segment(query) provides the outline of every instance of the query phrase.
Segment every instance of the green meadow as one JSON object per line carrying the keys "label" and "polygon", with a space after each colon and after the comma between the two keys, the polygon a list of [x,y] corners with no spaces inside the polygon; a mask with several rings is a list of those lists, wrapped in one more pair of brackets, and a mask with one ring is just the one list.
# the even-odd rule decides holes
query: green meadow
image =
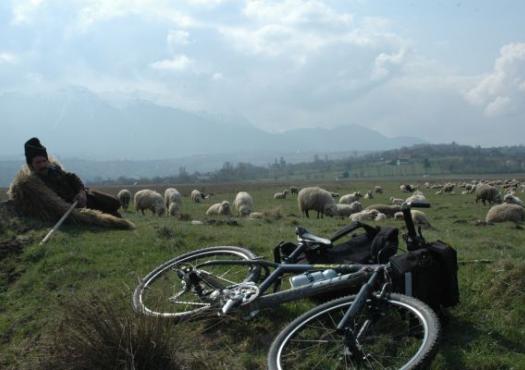
{"label": "green meadow", "polygon": [[[137,214],[133,209],[121,212],[137,225],[134,231],[113,231],[64,225],[44,247],[38,245],[50,226],[36,221],[3,218],[0,225],[0,241],[18,240],[24,245],[20,250],[2,251],[0,263],[0,368],[13,369],[58,368],[87,368],[90,363],[96,368],[265,369],[266,355],[272,340],[285,325],[314,304],[308,301],[291,303],[263,312],[250,321],[234,317],[219,321],[210,326],[199,323],[148,322],[131,311],[131,295],[139,279],[166,260],[185,252],[209,246],[224,245],[243,246],[271,260],[273,247],[282,240],[295,241],[294,227],[300,225],[321,236],[328,236],[350,222],[336,218],[301,217],[295,195],[283,200],[273,199],[273,194],[292,184],[236,184],[199,186],[214,196],[200,204],[192,203],[188,196],[192,186],[177,187],[184,195],[182,212],[187,215],[184,219]],[[525,231],[522,226],[509,223],[485,225],[476,221],[484,219],[489,206],[475,203],[473,194],[461,195],[459,188],[456,194],[436,195],[429,189],[422,189],[433,207],[424,210],[434,228],[422,231],[427,240],[444,240],[458,251],[461,304],[450,310],[450,320],[443,330],[440,350],[431,368],[438,369],[525,369]],[[215,217],[212,223],[205,213],[210,204],[224,200],[232,202],[237,191],[248,191],[254,198],[256,211],[264,211],[267,217],[257,220]],[[364,206],[389,202],[390,197],[404,198],[408,196],[399,190],[400,181],[377,181],[330,182],[321,186],[340,195],[358,190],[363,193],[379,184],[385,191],[371,200],[362,200]],[[381,224],[394,225],[403,230],[403,223],[389,219]],[[92,333],[103,323],[102,335],[96,336]],[[102,189],[116,194],[122,187]],[[202,220],[202,225],[192,224],[190,220]]]}

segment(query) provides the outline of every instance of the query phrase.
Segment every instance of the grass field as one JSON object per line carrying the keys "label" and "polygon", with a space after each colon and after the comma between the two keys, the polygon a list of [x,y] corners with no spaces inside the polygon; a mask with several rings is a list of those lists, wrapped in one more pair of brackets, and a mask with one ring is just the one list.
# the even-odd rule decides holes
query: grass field
{"label": "grass field", "polygon": [[[76,325],[74,312],[85,315],[94,314],[85,306],[99,308],[94,300],[108,303],[105,307],[119,316],[131,318],[129,326],[141,320],[131,313],[131,294],[139,279],[165,260],[187,251],[214,245],[243,245],[259,255],[270,258],[273,247],[281,240],[295,240],[294,226],[301,225],[317,234],[327,236],[349,222],[335,218],[307,219],[300,217],[295,197],[274,201],[272,193],[283,190],[284,184],[253,184],[207,185],[205,191],[214,193],[214,198],[200,204],[191,203],[188,197],[184,197],[183,212],[191,215],[191,219],[205,220],[205,212],[210,203],[225,199],[232,202],[237,191],[246,190],[253,195],[256,211],[271,211],[273,217],[261,220],[236,219],[238,225],[220,224],[193,225],[189,222],[166,217],[143,216],[132,211],[123,214],[138,226],[135,231],[107,231],[64,226],[44,248],[37,245],[49,226],[34,222],[27,224],[12,220],[0,228],[0,240],[8,240],[17,234],[29,241],[21,253],[4,256],[0,261],[0,368],[35,368],[49,363],[50,354],[66,345],[60,342]],[[511,223],[486,226],[476,226],[476,221],[484,218],[489,207],[474,203],[474,195],[436,195],[425,192],[433,207],[425,211],[435,229],[424,232],[427,240],[440,239],[456,247],[459,260],[490,259],[492,263],[467,263],[460,266],[461,305],[451,310],[451,320],[444,330],[440,351],[433,364],[434,369],[525,369],[525,230]],[[284,325],[313,304],[309,302],[296,302],[264,312],[251,321],[232,319],[205,330],[202,325],[186,323],[175,325],[165,324],[170,332],[158,336],[173,341],[170,348],[178,348],[182,357],[195,359],[193,368],[224,369],[264,369],[266,354],[272,340]],[[390,196],[407,197],[399,191],[399,182],[362,182],[323,184],[327,189],[342,194],[357,190],[363,192],[380,183],[386,192],[372,200],[364,200],[364,206],[374,203],[387,203]],[[180,187],[186,196],[192,187]],[[105,188],[107,192],[117,193],[118,188]],[[403,225],[389,219],[385,224]],[[104,309],[100,309],[100,319],[104,320]]]}

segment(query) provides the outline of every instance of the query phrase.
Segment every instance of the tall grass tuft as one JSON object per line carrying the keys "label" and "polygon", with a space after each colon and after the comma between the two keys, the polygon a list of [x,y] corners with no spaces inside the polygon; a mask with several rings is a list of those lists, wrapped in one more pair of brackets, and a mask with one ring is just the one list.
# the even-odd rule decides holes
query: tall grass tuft
{"label": "tall grass tuft", "polygon": [[91,295],[83,298],[77,298],[65,305],[61,321],[50,337],[43,343],[39,367],[45,369],[67,370],[65,369],[117,369],[144,370],[148,369],[171,370],[202,368],[197,363],[193,367],[191,355],[185,352],[184,346],[190,345],[191,339],[195,335],[189,333],[187,328],[176,325],[168,320],[151,318],[133,313],[131,309],[118,309],[112,299]]}

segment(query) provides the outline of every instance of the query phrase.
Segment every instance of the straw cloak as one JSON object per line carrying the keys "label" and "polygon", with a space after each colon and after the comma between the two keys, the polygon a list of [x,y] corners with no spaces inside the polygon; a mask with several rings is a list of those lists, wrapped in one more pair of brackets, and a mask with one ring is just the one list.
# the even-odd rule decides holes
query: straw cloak
{"label": "straw cloak", "polygon": [[[40,179],[35,173],[31,172],[28,166],[24,165],[14,178],[9,188],[8,193],[9,198],[13,201],[15,207],[22,215],[39,219],[43,221],[54,223],[58,221],[65,212],[70,208],[71,204],[67,202],[59,196]],[[130,221],[96,210],[85,208],[80,209],[75,208],[68,217],[67,222],[77,224],[91,225],[108,228],[125,229],[133,229],[135,226]],[[60,164],[53,162],[55,166]]]}

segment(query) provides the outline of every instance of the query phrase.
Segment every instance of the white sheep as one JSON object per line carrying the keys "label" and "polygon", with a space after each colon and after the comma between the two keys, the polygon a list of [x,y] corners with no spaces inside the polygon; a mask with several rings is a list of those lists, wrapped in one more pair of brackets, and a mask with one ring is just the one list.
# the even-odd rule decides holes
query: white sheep
{"label": "white sheep", "polygon": [[519,205],[523,207],[524,205],[523,201],[518,197],[513,194],[509,193],[505,195],[503,199],[504,202],[510,204],[515,204]]}
{"label": "white sheep", "polygon": [[206,199],[206,195],[198,190],[196,189],[195,189],[190,193],[190,197],[192,201],[196,203],[200,203],[201,200]]}
{"label": "white sheep", "polygon": [[252,197],[249,193],[245,192],[238,192],[234,200],[234,207],[240,216],[249,216],[252,211],[254,203]]}
{"label": "white sheep", "polygon": [[206,215],[210,216],[213,215],[223,215],[227,216],[231,215],[231,210],[230,203],[225,200],[219,203],[216,203],[210,206],[206,212]]}
{"label": "white sheep", "polygon": [[121,205],[121,207],[125,210],[127,210],[129,206],[129,204],[131,200],[131,195],[130,191],[126,189],[123,189],[118,192],[117,196]]}
{"label": "white sheep", "polygon": [[374,209],[370,210],[363,210],[363,211],[350,215],[351,222],[352,221],[370,221],[375,220],[375,219],[379,213],[378,211]]}
{"label": "white sheep", "polygon": [[383,192],[383,188],[380,186],[375,186],[374,189],[375,193],[380,194],[384,193]]}
{"label": "white sheep", "polygon": [[486,218],[486,223],[508,222],[507,221],[518,223],[525,221],[525,208],[516,204],[505,203],[493,206],[492,206],[487,213]]}
{"label": "white sheep", "polygon": [[379,212],[374,219],[374,221],[383,221],[387,219],[387,216],[383,213],[381,213]]}
{"label": "white sheep", "polygon": [[342,218],[346,218],[355,213],[362,211],[363,207],[359,200],[350,204],[345,204],[335,203],[332,205],[325,208],[325,214],[329,216],[338,216]]}
{"label": "white sheep", "polygon": [[399,206],[403,204],[404,202],[404,200],[399,198],[390,197],[391,204],[394,205],[399,205]]}
{"label": "white sheep", "polygon": [[299,211],[307,217],[309,217],[308,210],[313,210],[317,211],[317,219],[321,214],[321,218],[324,215],[327,208],[333,208],[335,202],[333,198],[331,193],[319,187],[308,187],[300,190],[298,194],[298,205]]}
{"label": "white sheep", "polygon": [[178,203],[176,202],[171,202],[168,208],[168,214],[171,216],[176,216],[180,214],[180,207]]}
{"label": "white sheep", "polygon": [[406,199],[406,201],[407,203],[412,202],[428,202],[426,198],[422,192],[418,191],[416,191],[410,196]]}
{"label": "white sheep", "polygon": [[374,197],[372,191],[369,191],[365,194],[364,199],[373,199]]}
{"label": "white sheep", "polygon": [[399,211],[401,212],[396,212],[394,215],[394,220],[404,220],[404,217],[403,212]]}
{"label": "white sheep", "polygon": [[176,208],[180,209],[182,205],[182,196],[180,192],[177,189],[173,188],[167,188],[164,193],[164,196],[165,208],[168,209],[172,203],[177,203],[178,207]]}
{"label": "white sheep", "polygon": [[355,193],[350,193],[342,196],[339,200],[339,203],[344,204],[351,204],[351,203],[359,200],[362,196],[360,192],[353,192]]}
{"label": "white sheep", "polygon": [[288,190],[284,190],[283,192],[278,192],[274,194],[274,199],[286,199],[287,193],[288,195]]}
{"label": "white sheep", "polygon": [[135,209],[138,213],[139,210],[144,215],[144,210],[149,210],[153,213],[159,216],[163,215],[165,211],[164,201],[162,195],[155,191],[148,189],[144,189],[135,193],[134,199]]}

